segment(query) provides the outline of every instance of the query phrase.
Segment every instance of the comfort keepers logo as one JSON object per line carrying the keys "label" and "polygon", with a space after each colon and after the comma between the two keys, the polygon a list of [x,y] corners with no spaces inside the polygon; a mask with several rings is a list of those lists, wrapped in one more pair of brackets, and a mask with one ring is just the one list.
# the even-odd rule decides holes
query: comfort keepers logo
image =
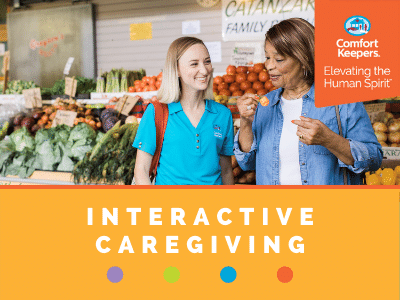
{"label": "comfort keepers logo", "polygon": [[362,16],[352,16],[345,21],[344,27],[347,33],[354,36],[361,36],[366,34],[370,31],[371,25],[370,21],[366,18]]}

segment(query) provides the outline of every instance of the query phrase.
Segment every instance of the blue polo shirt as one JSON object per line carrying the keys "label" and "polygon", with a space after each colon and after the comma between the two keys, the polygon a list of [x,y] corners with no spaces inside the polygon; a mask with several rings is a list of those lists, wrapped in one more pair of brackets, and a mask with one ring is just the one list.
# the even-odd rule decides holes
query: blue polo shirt
{"label": "blue polo shirt", "polygon": [[[156,185],[222,185],[220,161],[220,155],[230,156],[233,155],[233,124],[231,112],[228,108],[211,100],[205,100],[205,110],[197,127],[193,126],[183,110],[180,102],[177,102],[168,104],[169,113],[168,120],[158,167],[156,181]],[[140,123],[133,147],[148,153],[154,155],[156,148],[156,141],[155,114],[153,105],[149,105],[146,110]]]}

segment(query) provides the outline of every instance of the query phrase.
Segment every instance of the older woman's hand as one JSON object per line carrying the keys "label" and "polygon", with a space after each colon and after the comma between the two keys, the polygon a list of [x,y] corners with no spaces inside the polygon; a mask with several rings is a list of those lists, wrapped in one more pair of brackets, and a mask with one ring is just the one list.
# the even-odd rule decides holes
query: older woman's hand
{"label": "older woman's hand", "polygon": [[333,133],[324,123],[319,120],[304,117],[300,117],[300,120],[294,120],[291,122],[299,126],[296,133],[299,137],[301,142],[308,145],[320,145],[325,146],[330,141],[331,133]]}
{"label": "older woman's hand", "polygon": [[317,119],[313,119],[300,116],[300,120],[292,120],[292,122],[298,126],[296,134],[299,136],[301,142],[308,145],[320,145],[325,147],[334,155],[346,165],[354,165],[354,159],[351,152],[349,140],[337,134],[330,129],[323,123]]}
{"label": "older woman's hand", "polygon": [[242,119],[251,123],[254,119],[255,112],[258,104],[258,96],[253,94],[246,94],[237,99],[237,105],[240,115],[241,119]]}

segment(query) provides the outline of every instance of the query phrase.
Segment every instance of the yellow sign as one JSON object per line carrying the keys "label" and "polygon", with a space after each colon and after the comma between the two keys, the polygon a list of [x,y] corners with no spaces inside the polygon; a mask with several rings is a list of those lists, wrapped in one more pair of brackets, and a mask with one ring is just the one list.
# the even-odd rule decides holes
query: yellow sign
{"label": "yellow sign", "polygon": [[399,299],[399,191],[395,189],[282,189],[256,188],[230,189],[176,188],[105,188],[101,187],[23,188],[1,187],[0,216],[0,299],[121,299],[130,297],[136,299],[310,299]]}
{"label": "yellow sign", "polygon": [[133,40],[139,40],[152,39],[152,23],[139,23],[137,24],[130,24],[130,39]]}

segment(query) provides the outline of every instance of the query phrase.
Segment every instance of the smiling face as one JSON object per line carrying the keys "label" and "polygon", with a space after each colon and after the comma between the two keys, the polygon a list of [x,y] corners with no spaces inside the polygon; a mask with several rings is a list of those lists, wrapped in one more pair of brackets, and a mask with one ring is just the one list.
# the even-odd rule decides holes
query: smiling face
{"label": "smiling face", "polygon": [[291,89],[295,89],[305,84],[304,72],[299,61],[291,57],[279,54],[272,44],[270,42],[266,42],[265,49],[265,53],[266,59],[265,66],[270,76],[271,81],[274,86],[278,88]]}
{"label": "smiling face", "polygon": [[182,92],[191,90],[194,91],[202,91],[206,90],[210,81],[211,76],[212,72],[212,66],[210,56],[205,46],[201,44],[195,44],[186,50],[181,57],[178,62],[178,75],[180,78],[182,88]]}

